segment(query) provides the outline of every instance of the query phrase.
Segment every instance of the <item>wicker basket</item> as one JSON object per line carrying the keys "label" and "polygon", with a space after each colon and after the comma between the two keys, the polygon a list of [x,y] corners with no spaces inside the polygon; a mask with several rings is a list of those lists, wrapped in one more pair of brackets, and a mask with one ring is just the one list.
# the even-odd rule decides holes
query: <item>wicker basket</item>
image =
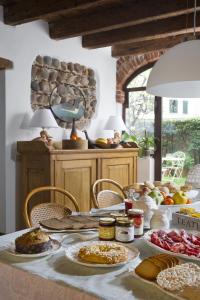
{"label": "wicker basket", "polygon": [[200,164],[195,165],[191,170],[190,168],[190,170],[187,177],[186,182],[186,184],[191,184],[193,188],[200,188]]}
{"label": "wicker basket", "polygon": [[62,149],[77,149],[84,150],[88,149],[88,141],[86,140],[76,140],[78,141],[70,140],[62,140]]}

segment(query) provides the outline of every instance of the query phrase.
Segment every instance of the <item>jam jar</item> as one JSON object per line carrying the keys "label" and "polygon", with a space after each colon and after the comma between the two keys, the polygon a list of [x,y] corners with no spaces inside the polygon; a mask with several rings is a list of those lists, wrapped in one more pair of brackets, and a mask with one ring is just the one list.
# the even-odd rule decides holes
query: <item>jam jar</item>
{"label": "jam jar", "polygon": [[105,218],[100,218],[99,223],[99,239],[105,241],[110,241],[114,240],[115,236],[115,219],[113,218],[107,217],[103,217]]}
{"label": "jam jar", "polygon": [[131,242],[134,240],[134,230],[133,221],[127,218],[117,218],[116,222],[115,233],[115,238],[117,241],[126,243]]}
{"label": "jam jar", "polygon": [[144,225],[144,211],[141,209],[129,209],[128,212],[128,217],[133,221],[134,229],[134,237],[141,237],[143,235]]}

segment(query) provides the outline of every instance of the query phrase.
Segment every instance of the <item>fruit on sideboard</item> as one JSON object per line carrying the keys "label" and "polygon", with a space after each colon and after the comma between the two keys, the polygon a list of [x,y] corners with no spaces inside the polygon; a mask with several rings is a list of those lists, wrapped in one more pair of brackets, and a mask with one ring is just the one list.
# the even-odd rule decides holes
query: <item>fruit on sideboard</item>
{"label": "fruit on sideboard", "polygon": [[100,138],[96,139],[95,143],[98,144],[107,144],[107,142],[108,142],[106,138]]}
{"label": "fruit on sideboard", "polygon": [[180,191],[178,192],[177,192],[173,195],[172,199],[174,200],[174,204],[187,204],[188,198],[186,194],[184,193],[186,192]]}

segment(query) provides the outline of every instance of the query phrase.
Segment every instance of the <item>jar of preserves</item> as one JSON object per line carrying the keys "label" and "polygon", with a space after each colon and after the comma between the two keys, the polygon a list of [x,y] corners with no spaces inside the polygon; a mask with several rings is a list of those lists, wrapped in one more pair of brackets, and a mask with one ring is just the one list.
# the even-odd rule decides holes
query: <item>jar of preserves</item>
{"label": "jar of preserves", "polygon": [[128,212],[128,217],[133,221],[134,229],[134,236],[135,238],[140,237],[143,235],[144,229],[144,211],[141,209],[129,209]]}
{"label": "jar of preserves", "polygon": [[104,218],[100,218],[99,223],[99,239],[105,241],[110,241],[114,240],[115,236],[115,219],[113,218],[106,217]]}
{"label": "jar of preserves", "polygon": [[115,239],[120,242],[128,243],[133,241],[134,239],[134,230],[133,221],[127,218],[117,218],[116,222],[115,233]]}

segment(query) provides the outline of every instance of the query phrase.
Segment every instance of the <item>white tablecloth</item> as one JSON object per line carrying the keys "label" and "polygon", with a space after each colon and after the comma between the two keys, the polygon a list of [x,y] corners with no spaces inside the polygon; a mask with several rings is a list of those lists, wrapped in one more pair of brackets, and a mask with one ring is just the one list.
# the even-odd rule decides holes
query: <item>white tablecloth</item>
{"label": "white tablecloth", "polygon": [[[26,259],[12,256],[4,251],[2,247],[14,240],[18,236],[24,232],[17,232],[0,237],[0,299],[3,300],[47,300],[88,299],[102,299],[113,300],[117,299],[124,300],[141,299],[161,300],[173,299],[155,288],[143,283],[138,279],[132,277],[131,270],[138,264],[140,260],[155,253],[153,249],[146,245],[142,239],[137,240],[132,244],[140,250],[140,256],[137,260],[122,267],[114,268],[92,268],[79,265],[71,262],[66,258],[64,250],[60,250],[57,254],[39,259]],[[70,240],[64,242],[65,246],[81,240],[74,234],[69,234]],[[60,238],[60,234],[56,237]]]}

